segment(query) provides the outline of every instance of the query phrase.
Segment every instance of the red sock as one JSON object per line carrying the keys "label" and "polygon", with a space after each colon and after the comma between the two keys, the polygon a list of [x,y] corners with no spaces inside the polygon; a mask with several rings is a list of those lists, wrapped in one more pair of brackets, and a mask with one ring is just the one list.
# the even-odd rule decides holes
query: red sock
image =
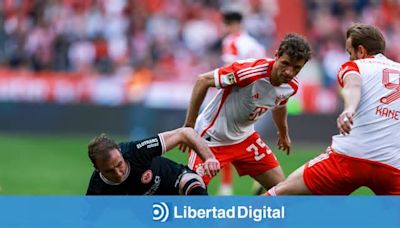
{"label": "red sock", "polygon": [[231,164],[229,164],[221,170],[221,179],[222,185],[232,185],[232,168]]}

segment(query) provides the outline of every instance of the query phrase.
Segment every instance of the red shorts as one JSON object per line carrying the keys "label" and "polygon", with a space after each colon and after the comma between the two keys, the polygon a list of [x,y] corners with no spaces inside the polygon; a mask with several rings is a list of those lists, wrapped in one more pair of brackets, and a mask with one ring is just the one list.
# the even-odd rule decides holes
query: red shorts
{"label": "red shorts", "polygon": [[303,175],[305,184],[314,194],[325,195],[348,195],[360,187],[363,186],[369,187],[376,195],[400,195],[400,170],[388,165],[379,162],[342,155],[331,150],[309,161],[305,166]]}
{"label": "red shorts", "polygon": [[[255,132],[242,142],[237,144],[224,146],[210,147],[216,158],[219,161],[222,168],[231,163],[234,165],[237,171],[240,176],[246,175],[255,176],[259,175],[266,171],[279,166],[279,163],[271,150],[262,140],[257,132]],[[203,162],[199,156],[192,150],[189,157],[188,166],[202,177],[205,183],[208,184],[211,179],[208,175],[204,175]]]}

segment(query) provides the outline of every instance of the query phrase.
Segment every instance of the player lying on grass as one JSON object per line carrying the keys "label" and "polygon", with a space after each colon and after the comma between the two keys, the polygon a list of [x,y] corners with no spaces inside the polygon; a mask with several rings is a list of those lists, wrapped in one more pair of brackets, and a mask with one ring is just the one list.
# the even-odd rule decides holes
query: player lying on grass
{"label": "player lying on grass", "polygon": [[102,134],[91,141],[88,146],[88,154],[94,166],[95,170],[92,175],[86,195],[207,195],[207,190],[202,178],[186,166],[177,163],[161,156],[165,152],[182,143],[188,144],[203,159],[204,163],[205,172],[211,177],[215,176],[220,170],[220,165],[205,143],[192,128],[181,128],[161,133],[156,136],[143,140],[127,142],[117,144],[113,139],[109,138],[106,134]]}

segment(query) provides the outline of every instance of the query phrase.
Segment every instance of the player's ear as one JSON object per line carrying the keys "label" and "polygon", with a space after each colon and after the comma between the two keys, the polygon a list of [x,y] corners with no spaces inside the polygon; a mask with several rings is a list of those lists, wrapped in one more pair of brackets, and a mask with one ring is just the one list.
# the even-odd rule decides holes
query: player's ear
{"label": "player's ear", "polygon": [[276,60],[278,57],[278,50],[276,50],[274,56]]}
{"label": "player's ear", "polygon": [[357,54],[360,56],[357,56],[361,59],[368,57],[368,53],[365,47],[361,45],[360,44],[357,48]]}

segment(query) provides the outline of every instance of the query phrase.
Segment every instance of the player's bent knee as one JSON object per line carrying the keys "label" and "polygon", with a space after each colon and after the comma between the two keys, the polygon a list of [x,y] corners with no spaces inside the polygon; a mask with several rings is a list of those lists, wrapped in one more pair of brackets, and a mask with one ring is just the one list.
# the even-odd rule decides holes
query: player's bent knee
{"label": "player's bent knee", "polygon": [[179,191],[181,195],[208,195],[205,183],[204,182],[201,177],[196,174],[190,173],[186,173],[188,174],[183,175],[181,180],[179,184]]}

